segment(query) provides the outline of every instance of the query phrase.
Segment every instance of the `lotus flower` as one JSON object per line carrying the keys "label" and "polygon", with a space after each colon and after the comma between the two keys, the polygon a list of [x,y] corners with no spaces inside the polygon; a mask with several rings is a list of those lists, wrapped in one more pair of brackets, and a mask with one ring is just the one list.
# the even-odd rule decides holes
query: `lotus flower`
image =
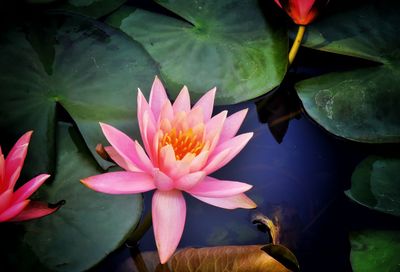
{"label": "lotus flower", "polygon": [[283,9],[292,19],[296,24],[301,25],[307,25],[313,21],[317,15],[320,8],[325,5],[330,1],[328,0],[275,0],[279,7]]}
{"label": "lotus flower", "polygon": [[29,131],[20,138],[13,147],[5,160],[0,146],[0,222],[9,221],[21,221],[28,220],[45,216],[57,210],[57,208],[49,208],[47,204],[30,200],[28,199],[45,181],[50,176],[46,174],[39,175],[29,181],[19,188],[14,193],[14,187],[19,177],[26,156],[29,143],[31,137],[32,131]]}
{"label": "lotus flower", "polygon": [[144,192],[156,189],[152,199],[152,213],[154,233],[161,263],[165,263],[176,250],[183,232],[186,214],[186,204],[182,192],[185,192],[202,201],[215,206],[227,209],[244,208],[255,208],[256,204],[243,193],[253,186],[242,182],[219,180],[208,175],[224,166],[238,154],[252,137],[253,133],[247,133],[235,136],[246,115],[247,109],[227,117],[227,110],[212,117],[214,98],[216,89],[209,90],[191,109],[190,99],[188,89],[184,86],[172,106],[160,80],[156,77],[151,89],[150,98],[148,103],[139,88],[137,99],[137,116],[144,148],[136,141],[132,140],[122,132],[109,125],[100,123],[103,133],[111,145],[104,148],[110,157],[121,167],[127,171],[113,172],[94,176],[81,180],[85,185],[96,191],[111,194],[132,194]]}

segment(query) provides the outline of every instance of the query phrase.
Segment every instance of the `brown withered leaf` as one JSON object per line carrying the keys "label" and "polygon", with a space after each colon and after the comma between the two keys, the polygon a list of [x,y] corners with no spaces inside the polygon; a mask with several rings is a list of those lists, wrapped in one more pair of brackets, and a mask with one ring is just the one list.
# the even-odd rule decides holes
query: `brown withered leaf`
{"label": "brown withered leaf", "polygon": [[194,271],[209,272],[281,272],[290,272],[287,268],[263,251],[261,245],[250,245],[248,246],[225,246],[202,248],[186,248],[179,251],[175,254],[169,262],[170,271],[177,272],[190,272]]}

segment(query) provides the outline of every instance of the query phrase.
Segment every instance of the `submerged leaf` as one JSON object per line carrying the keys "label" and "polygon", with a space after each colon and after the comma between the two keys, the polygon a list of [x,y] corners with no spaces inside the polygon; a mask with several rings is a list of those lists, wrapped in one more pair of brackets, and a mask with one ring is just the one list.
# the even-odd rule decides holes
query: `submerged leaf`
{"label": "submerged leaf", "polygon": [[270,244],[263,247],[262,246],[262,250],[263,250],[286,267],[292,271],[296,272],[300,271],[300,267],[298,261],[296,257],[289,249],[282,245]]}

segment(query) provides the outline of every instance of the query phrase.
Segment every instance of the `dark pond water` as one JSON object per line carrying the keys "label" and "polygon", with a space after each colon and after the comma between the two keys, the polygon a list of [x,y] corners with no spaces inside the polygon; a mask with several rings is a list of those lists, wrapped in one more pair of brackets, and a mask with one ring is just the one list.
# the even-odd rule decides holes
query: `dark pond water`
{"label": "dark pond water", "polygon": [[[256,102],[249,102],[227,107],[216,107],[214,114],[226,108],[231,113],[249,107],[249,112],[240,132],[254,131],[254,137],[242,152],[229,164],[211,176],[223,179],[243,181],[255,186],[248,194],[258,205],[257,210],[226,210],[211,206],[186,195],[188,213],[184,232],[179,247],[207,247],[211,246],[264,244],[268,242],[268,236],[251,223],[253,215],[258,212],[271,218],[275,215],[280,218],[281,232],[281,243],[290,248],[296,255],[303,271],[351,271],[349,260],[350,251],[348,234],[353,214],[348,210],[359,209],[345,197],[343,191],[349,187],[351,174],[358,162],[368,154],[368,146],[349,142],[332,136],[310,120],[304,113],[299,113],[300,106],[292,91],[281,89]],[[96,270],[101,271],[132,271],[134,264],[126,247],[122,247],[102,263]],[[139,247],[142,252],[155,251],[154,232],[150,229],[141,240]],[[151,192],[144,195],[146,213],[151,207]],[[289,122],[290,117],[295,117]]]}

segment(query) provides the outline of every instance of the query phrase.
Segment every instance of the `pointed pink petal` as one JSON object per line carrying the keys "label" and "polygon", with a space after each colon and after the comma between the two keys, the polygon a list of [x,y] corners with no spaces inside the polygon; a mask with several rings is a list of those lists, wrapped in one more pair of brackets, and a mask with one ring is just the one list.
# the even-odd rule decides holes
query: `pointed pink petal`
{"label": "pointed pink petal", "polygon": [[212,173],[217,169],[222,168],[219,166],[223,164],[222,163],[229,154],[231,151],[232,150],[228,148],[224,150],[220,152],[219,152],[214,156],[213,157],[209,157],[209,159],[205,167],[202,169],[207,175]]}
{"label": "pointed pink petal", "polygon": [[4,192],[0,194],[0,214],[10,206],[13,195],[13,189],[9,189]]}
{"label": "pointed pink petal", "polygon": [[212,152],[217,145],[225,122],[227,114],[227,111],[225,110],[216,115],[207,122],[206,127],[206,132],[205,141],[209,141],[211,144],[208,151]]}
{"label": "pointed pink petal", "polygon": [[136,158],[135,162],[139,167],[140,168],[149,173],[151,172],[153,168],[153,164],[152,163],[148,157],[146,153],[140,144],[136,141],[135,142],[135,148]]}
{"label": "pointed pink petal", "polygon": [[155,120],[158,120],[161,110],[166,100],[168,100],[168,97],[164,88],[164,87],[158,77],[156,76],[152,86],[150,94],[149,103],[151,109],[154,115]]}
{"label": "pointed pink petal", "polygon": [[209,151],[208,150],[204,150],[192,160],[190,167],[190,172],[193,172],[201,170],[206,164],[209,155]]}
{"label": "pointed pink petal", "polygon": [[177,167],[177,164],[173,147],[170,145],[166,145],[161,148],[159,154],[159,163],[161,171],[162,171],[168,175],[171,176],[172,171]]}
{"label": "pointed pink petal", "polygon": [[23,209],[29,204],[30,200],[26,200],[15,204],[11,206],[5,210],[0,214],[0,222],[3,222],[8,221],[22,212]]}
{"label": "pointed pink petal", "polygon": [[29,198],[46,180],[46,179],[50,177],[50,175],[46,174],[42,174],[32,179],[19,188],[14,194],[13,198],[13,202],[20,202],[24,200]]}
{"label": "pointed pink petal", "polygon": [[143,171],[148,171],[151,167],[151,163],[147,156],[143,154],[141,147],[139,149],[136,143],[125,134],[117,129],[109,125],[102,123],[100,123],[102,129],[105,136],[117,153],[123,158],[128,161],[136,167],[140,168]]}
{"label": "pointed pink petal", "polygon": [[189,193],[197,196],[214,198],[215,197],[224,197],[236,195],[242,193],[251,189],[252,185],[240,182],[223,180],[219,180],[208,176],[204,178],[204,180],[191,189],[186,191]]}
{"label": "pointed pink petal", "polygon": [[257,207],[257,204],[255,203],[248,197],[244,194],[242,193],[240,194],[227,197],[215,198],[202,197],[194,195],[191,195],[194,197],[204,202],[214,206],[226,209],[235,209],[237,208],[252,209]]}
{"label": "pointed pink petal", "polygon": [[207,171],[205,172],[209,173],[213,172],[221,168],[231,161],[246,145],[253,135],[253,132],[249,132],[251,133],[247,133],[241,134],[223,143],[216,148],[213,153],[210,157],[210,161],[214,161],[214,158],[221,157],[220,155],[221,153],[225,153],[225,150],[230,150],[229,154],[224,157],[224,159],[217,164],[215,162],[212,167],[208,165],[205,167],[207,167]]}
{"label": "pointed pink petal", "polygon": [[31,201],[21,213],[20,213],[9,221],[15,221],[13,222],[20,221],[24,221],[38,218],[46,216],[52,213],[53,213],[59,209],[59,207],[49,208],[49,204],[37,201]]}
{"label": "pointed pink petal", "polygon": [[174,188],[174,183],[172,179],[158,169],[156,169],[158,168],[154,169],[154,175],[153,173],[154,179],[154,183],[157,189],[163,191],[168,191]]}
{"label": "pointed pink petal", "polygon": [[[156,132],[155,131],[156,122],[153,114],[149,105],[148,104],[141,91],[138,88],[137,99],[137,117],[142,140],[145,148],[150,157],[152,158],[152,156],[150,147],[151,141],[150,143],[147,136],[150,134],[151,135]],[[146,121],[147,123],[145,127],[144,120],[144,116],[146,112]],[[154,131],[152,131],[148,132],[149,129],[154,129]]]}
{"label": "pointed pink petal", "polygon": [[8,188],[13,188],[15,184],[19,177],[24,161],[26,157],[28,147],[33,131],[29,131],[22,136],[16,143],[8,154],[6,158],[5,165],[5,180],[8,184]]}
{"label": "pointed pink petal", "polygon": [[184,86],[175,100],[173,104],[173,107],[174,113],[179,113],[177,112],[183,111],[187,113],[190,111],[191,104],[190,103],[190,96],[188,90],[186,86]]}
{"label": "pointed pink petal", "polygon": [[200,182],[203,180],[206,175],[206,173],[202,171],[197,171],[199,172],[194,172],[183,176],[174,182],[176,187],[177,188],[184,191],[189,190],[195,186]]}
{"label": "pointed pink petal", "polygon": [[200,124],[204,123],[203,119],[204,119],[203,109],[200,107],[195,107],[189,111],[187,115],[187,122],[189,126],[189,127],[193,127],[199,124]]}
{"label": "pointed pink petal", "polygon": [[166,263],[171,256],[172,256],[178,245],[182,235],[185,223],[186,215],[186,205],[184,197],[180,191],[174,190],[162,192],[157,190],[154,194],[152,201],[152,210],[153,228],[157,247],[161,263]]}
{"label": "pointed pink petal", "polygon": [[121,172],[114,172],[106,173],[89,177],[80,181],[92,190],[109,194],[132,194],[145,192],[156,188],[155,187],[153,177],[145,173],[141,172],[130,172],[125,171]]}
{"label": "pointed pink petal", "polygon": [[156,151],[152,145],[154,138],[156,135],[156,129],[154,124],[150,120],[150,116],[151,112],[145,111],[143,114],[143,119],[139,122],[139,126],[141,123],[140,131],[141,129],[142,140],[144,144],[145,148],[151,159],[154,163],[156,156],[155,158],[155,153]]}
{"label": "pointed pink petal", "polygon": [[219,143],[221,143],[234,137],[238,131],[245,118],[248,111],[248,109],[244,109],[244,110],[239,111],[231,115],[225,120],[223,128],[220,136]]}
{"label": "pointed pink petal", "polygon": [[215,86],[214,88],[210,90],[200,98],[198,102],[195,104],[193,108],[197,107],[197,106],[202,108],[204,117],[204,122],[206,122],[211,118],[213,110],[216,90]]}
{"label": "pointed pink petal", "polygon": [[119,154],[112,146],[106,146],[104,148],[107,153],[115,163],[119,165],[122,168],[128,171],[135,172],[141,172],[142,170],[140,169],[131,162],[131,161],[120,155]]}
{"label": "pointed pink petal", "polygon": [[[174,116],[174,112],[171,104],[169,100],[165,100],[164,105],[162,107],[158,121],[158,124],[162,123],[161,122],[161,120],[165,119],[169,120],[173,120]],[[158,127],[160,127],[159,125]]]}

